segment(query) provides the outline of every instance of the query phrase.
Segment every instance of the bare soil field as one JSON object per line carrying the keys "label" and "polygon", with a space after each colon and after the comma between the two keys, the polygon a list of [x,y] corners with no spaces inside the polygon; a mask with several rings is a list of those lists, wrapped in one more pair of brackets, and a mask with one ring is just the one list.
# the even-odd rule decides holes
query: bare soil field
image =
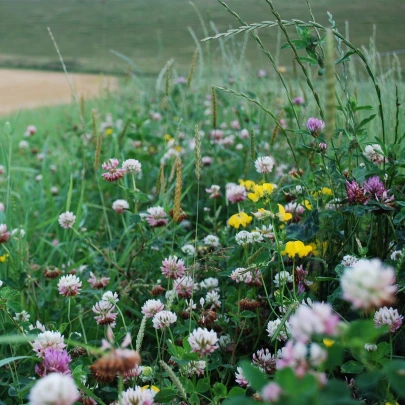
{"label": "bare soil field", "polygon": [[[0,115],[6,115],[21,109],[28,109],[42,106],[46,106],[69,103],[72,101],[72,93],[65,73],[12,69],[0,69]],[[83,97],[88,98],[97,97],[103,91],[107,89],[112,91],[118,87],[118,79],[112,76],[108,76],[85,74],[73,73],[69,75],[77,98]]]}

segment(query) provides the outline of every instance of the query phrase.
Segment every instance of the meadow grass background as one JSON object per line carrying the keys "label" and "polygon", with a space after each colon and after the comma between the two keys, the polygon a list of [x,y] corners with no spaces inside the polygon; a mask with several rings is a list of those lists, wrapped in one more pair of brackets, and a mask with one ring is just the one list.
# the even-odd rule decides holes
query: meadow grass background
{"label": "meadow grass background", "polygon": [[[180,72],[186,74],[196,45],[187,27],[192,28],[199,40],[205,36],[197,13],[188,0],[0,0],[0,66],[46,69],[60,69],[60,64],[46,28],[50,25],[70,71],[81,71],[122,73],[129,65],[110,53],[111,48],[128,56],[143,70],[150,74],[156,74],[168,59],[173,57]],[[345,21],[349,21],[350,39],[357,45],[367,45],[373,32],[373,24],[376,24],[376,46],[381,53],[405,48],[405,2],[401,0],[338,0],[312,0],[311,5],[316,19],[323,24],[327,24],[326,10],[331,12],[341,32],[345,32]],[[211,20],[220,32],[240,24],[215,0],[195,0],[194,5],[198,8],[210,34],[214,34],[214,28],[209,24]],[[274,19],[265,0],[228,0],[228,5],[250,23]],[[275,7],[284,19],[295,18],[311,20],[305,0],[274,0]],[[256,70],[269,65],[252,41],[247,48],[247,57]],[[274,52],[277,44],[277,29],[260,30],[260,35],[269,49]],[[291,52],[285,49],[281,54],[280,63],[291,65]],[[213,59],[217,61],[220,57],[217,41],[213,46]],[[405,54],[399,57],[404,63]]]}

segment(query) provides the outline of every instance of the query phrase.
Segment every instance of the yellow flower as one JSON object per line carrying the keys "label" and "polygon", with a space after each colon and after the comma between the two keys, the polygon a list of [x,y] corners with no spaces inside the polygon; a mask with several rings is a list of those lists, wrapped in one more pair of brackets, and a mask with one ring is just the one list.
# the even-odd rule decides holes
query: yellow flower
{"label": "yellow flower", "polygon": [[166,134],[163,136],[164,140],[168,142],[172,140],[173,138],[170,134]]}
{"label": "yellow flower", "polygon": [[278,204],[279,212],[277,215],[278,216],[280,220],[284,222],[289,220],[292,219],[292,215],[291,213],[287,213],[285,212],[285,208],[280,204]]}
{"label": "yellow flower", "polygon": [[323,187],[321,191],[323,195],[330,196],[334,195],[333,194],[332,189],[331,189],[327,187]]}
{"label": "yellow flower", "polygon": [[159,388],[153,385],[144,385],[146,386],[142,386],[141,389],[143,390],[150,389],[152,391],[156,393],[160,391]]}
{"label": "yellow flower", "polygon": [[229,225],[237,229],[241,226],[245,227],[251,222],[253,218],[245,213],[246,212],[242,212],[233,215],[229,218],[228,223]]}
{"label": "yellow flower", "polygon": [[312,250],[312,247],[309,245],[304,245],[304,243],[300,241],[289,241],[291,242],[287,242],[285,249],[282,253],[283,255],[287,254],[290,258],[294,258],[297,253],[300,258],[307,256]]}
{"label": "yellow flower", "polygon": [[312,206],[311,202],[308,200],[304,200],[302,203],[307,210],[312,210],[313,207]]}
{"label": "yellow flower", "polygon": [[328,242],[327,241],[323,242],[316,240],[315,243],[310,243],[310,245],[312,248],[312,254],[315,256],[323,256],[325,255],[328,244]]}
{"label": "yellow flower", "polygon": [[336,342],[334,340],[325,338],[324,337],[323,342],[326,347],[330,347],[334,345],[333,344]]}
{"label": "yellow flower", "polygon": [[3,254],[5,255],[1,255],[0,258],[0,262],[2,263],[6,262],[8,257],[9,257],[9,254]]}
{"label": "yellow flower", "polygon": [[239,185],[244,186],[248,191],[253,190],[256,185],[256,183],[254,181],[250,180],[245,180],[239,179]]}
{"label": "yellow flower", "polygon": [[105,131],[105,135],[108,136],[112,135],[113,131],[113,129],[111,128],[107,128]]}
{"label": "yellow flower", "polygon": [[254,216],[259,220],[261,220],[271,216],[272,215],[270,211],[268,211],[263,208],[259,208],[257,212],[251,214]]}
{"label": "yellow flower", "polygon": [[251,201],[256,202],[260,199],[263,198],[268,198],[273,192],[276,187],[277,186],[271,183],[265,183],[262,185],[255,185],[253,189],[254,192],[248,194],[248,197]]}
{"label": "yellow flower", "polygon": [[183,149],[179,146],[175,146],[174,149],[179,152],[183,151],[181,150]]}

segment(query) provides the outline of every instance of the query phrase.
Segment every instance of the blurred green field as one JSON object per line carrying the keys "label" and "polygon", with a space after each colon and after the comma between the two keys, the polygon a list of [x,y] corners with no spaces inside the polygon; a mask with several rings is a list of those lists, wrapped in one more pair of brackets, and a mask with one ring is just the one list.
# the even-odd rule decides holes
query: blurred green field
{"label": "blurred green field", "polygon": [[[119,73],[125,71],[127,64],[109,52],[111,48],[131,57],[140,68],[149,73],[157,73],[168,59],[175,58],[177,68],[186,73],[196,45],[187,27],[191,27],[199,39],[204,37],[199,17],[188,0],[0,0],[0,66],[46,69],[59,69],[60,65],[46,27],[51,27],[68,67],[72,71],[110,72]],[[327,23],[326,11],[331,12],[341,32],[345,32],[345,20],[349,22],[350,38],[356,45],[367,45],[373,32],[373,24],[377,25],[376,36],[377,49],[382,52],[404,49],[405,27],[405,2],[401,0],[387,0],[383,2],[378,0],[312,0],[311,4],[316,18],[321,23]],[[232,26],[237,27],[239,23],[215,0],[195,0],[194,4],[200,11],[210,34],[214,34],[214,29],[210,24],[211,20],[221,32]],[[265,0],[228,0],[229,6],[250,23],[274,19]],[[311,20],[305,0],[273,0],[283,19],[295,18]],[[268,48],[275,51],[277,32],[274,28],[261,30],[260,34]],[[247,54],[250,61],[261,68],[266,62],[251,41]],[[288,65],[291,61],[291,54],[286,50],[281,53],[281,62]],[[215,51],[213,46],[213,60],[219,59],[220,53]],[[404,54],[400,60],[405,61]]]}

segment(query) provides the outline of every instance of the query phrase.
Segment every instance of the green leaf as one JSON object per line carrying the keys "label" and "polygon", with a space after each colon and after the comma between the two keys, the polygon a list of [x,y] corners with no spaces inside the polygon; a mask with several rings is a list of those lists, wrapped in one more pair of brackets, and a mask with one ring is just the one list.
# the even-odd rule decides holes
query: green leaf
{"label": "green leaf", "polygon": [[158,403],[166,403],[171,401],[177,396],[177,392],[174,390],[170,388],[164,388],[161,390],[155,395],[154,400],[155,401]]}
{"label": "green leaf", "polygon": [[310,42],[309,41],[311,37],[311,33],[307,27],[301,26],[297,24],[296,27],[297,34],[301,37],[300,38],[306,42]]}
{"label": "green leaf", "polygon": [[28,343],[29,341],[33,341],[38,337],[35,335],[26,336],[22,335],[7,335],[3,336],[0,336],[0,344],[5,344],[24,343]]}
{"label": "green leaf", "polygon": [[189,400],[192,405],[196,404],[197,405],[201,404],[200,403],[200,400],[198,394],[195,392],[190,396]]}
{"label": "green leaf", "polygon": [[393,360],[386,365],[385,370],[388,380],[394,390],[401,398],[405,398],[405,361],[401,360]]}
{"label": "green leaf", "polygon": [[299,59],[304,62],[308,62],[311,66],[316,66],[318,63],[318,61],[312,58],[306,57],[300,57]]}
{"label": "green leaf", "polygon": [[396,225],[402,223],[405,219],[405,210],[402,210],[394,217],[393,222]]}
{"label": "green leaf", "polygon": [[344,338],[346,343],[350,347],[355,348],[359,348],[363,349],[365,343],[375,341],[379,337],[388,332],[389,329],[387,325],[376,328],[372,320],[359,320],[351,322],[349,327],[345,334]]}
{"label": "green leaf", "polygon": [[377,114],[374,114],[364,119],[358,124],[356,128],[356,132],[358,131],[367,124],[375,118]]}
{"label": "green leaf", "polygon": [[139,214],[132,214],[130,218],[131,222],[135,225],[139,223],[140,221],[141,223],[141,218]]}
{"label": "green leaf", "polygon": [[59,329],[60,333],[63,334],[69,324],[65,322],[66,323],[62,323]]}
{"label": "green leaf", "polygon": [[33,360],[37,362],[41,360],[36,357],[28,356],[17,356],[15,357],[11,357],[4,359],[0,361],[0,368],[7,364],[11,363],[12,362],[24,359],[29,359]]}
{"label": "green leaf", "polygon": [[[291,40],[291,43],[295,46],[297,50],[305,49],[306,48],[308,44],[307,41],[301,40]],[[290,43],[287,42],[283,44],[281,48],[282,49],[290,48],[291,47]]]}
{"label": "green leaf", "polygon": [[348,387],[344,382],[335,380],[331,380],[321,392],[320,390],[318,403],[324,405],[357,405],[360,403],[351,398],[351,393]]}
{"label": "green leaf", "polygon": [[268,383],[267,379],[263,373],[256,367],[252,366],[250,362],[245,360],[241,362],[241,365],[243,372],[244,375],[253,389],[257,391],[261,391],[262,387]]}
{"label": "green leaf", "polygon": [[210,380],[209,378],[205,378],[199,380],[195,389],[195,391],[199,393],[203,393],[207,391],[211,388]]}
{"label": "green leaf", "polygon": [[255,401],[250,398],[243,396],[232,396],[234,397],[225,400],[222,404],[223,405],[253,405],[257,404],[257,401]]}
{"label": "green leaf", "polygon": [[353,360],[350,360],[341,366],[341,369],[342,373],[356,374],[360,374],[364,369],[364,365],[361,364]]}
{"label": "green leaf", "polygon": [[240,387],[232,387],[228,394],[228,398],[230,398],[238,396],[245,395],[246,390]]}
{"label": "green leaf", "polygon": [[215,397],[220,398],[225,398],[227,395],[227,388],[224,384],[217,382],[216,382],[213,387],[212,390]]}
{"label": "green leaf", "polygon": [[350,56],[356,53],[357,52],[351,51],[348,52],[343,56],[335,62],[335,65],[345,62],[350,61]]}
{"label": "green leaf", "polygon": [[190,379],[183,377],[184,378],[180,378],[180,380],[182,384],[185,389],[186,393],[190,394],[194,392],[194,387],[193,383]]}

